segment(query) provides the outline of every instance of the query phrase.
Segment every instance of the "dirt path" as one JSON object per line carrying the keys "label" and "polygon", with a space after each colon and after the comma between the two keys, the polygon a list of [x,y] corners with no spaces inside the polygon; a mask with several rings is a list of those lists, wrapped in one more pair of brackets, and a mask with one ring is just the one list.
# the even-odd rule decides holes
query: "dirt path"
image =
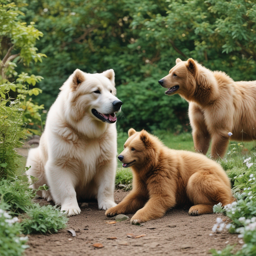
{"label": "dirt path", "polygon": [[[96,202],[89,202],[88,207],[82,209],[81,215],[70,217],[67,227],[56,234],[48,235],[29,235],[28,245],[31,247],[26,250],[26,256],[36,255],[39,256],[58,256],[103,255],[111,256],[120,255],[171,255],[175,256],[186,255],[194,255],[198,256],[205,255],[209,255],[210,248],[223,249],[228,244],[234,244],[239,243],[237,236],[224,232],[210,236],[212,227],[215,222],[218,215],[214,214],[192,217],[187,214],[187,210],[175,209],[168,211],[166,215],[162,218],[145,223],[139,226],[131,225],[128,220],[111,224],[107,223],[115,218],[108,218],[104,216],[104,211],[98,210]],[[128,193],[118,189],[115,193],[115,199],[117,203]],[[128,238],[127,235],[131,233],[137,235],[146,235],[139,238]],[[66,230],[70,228],[75,229],[77,237],[74,237]],[[101,243],[104,247],[99,249],[92,247],[96,243]],[[107,238],[117,238],[111,241]],[[42,204],[46,201],[41,199]]]}

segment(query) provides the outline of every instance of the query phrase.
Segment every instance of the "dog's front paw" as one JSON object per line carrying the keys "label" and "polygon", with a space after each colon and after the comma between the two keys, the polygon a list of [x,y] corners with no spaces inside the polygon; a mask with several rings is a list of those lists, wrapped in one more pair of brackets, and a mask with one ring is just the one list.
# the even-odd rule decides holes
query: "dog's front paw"
{"label": "dog's front paw", "polygon": [[141,219],[134,218],[133,217],[130,221],[131,224],[136,225],[140,225],[140,223],[142,223]]}
{"label": "dog's front paw", "polygon": [[114,201],[108,200],[104,201],[103,201],[99,203],[98,208],[103,210],[107,210],[108,209],[116,206],[117,205]]}
{"label": "dog's front paw", "polygon": [[77,206],[69,207],[71,206],[62,206],[61,209],[61,211],[63,211],[68,215],[66,216],[71,216],[80,214],[81,212],[80,208]]}
{"label": "dog's front paw", "polygon": [[49,203],[49,201],[53,201],[51,194],[48,189],[47,191],[43,190],[42,192],[42,197],[48,201]]}

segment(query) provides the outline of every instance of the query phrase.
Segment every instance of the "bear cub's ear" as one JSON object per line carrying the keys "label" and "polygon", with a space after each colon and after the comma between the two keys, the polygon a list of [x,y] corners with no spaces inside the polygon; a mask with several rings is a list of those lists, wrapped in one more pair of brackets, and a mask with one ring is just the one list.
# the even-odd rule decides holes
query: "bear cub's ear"
{"label": "bear cub's ear", "polygon": [[177,58],[176,60],[176,64],[177,64],[182,61],[180,58]]}
{"label": "bear cub's ear", "polygon": [[150,146],[151,143],[150,140],[148,133],[144,130],[142,130],[140,136],[141,141],[143,142],[146,147]]}
{"label": "bear cub's ear", "polygon": [[128,132],[128,135],[129,137],[136,133],[136,130],[132,128],[130,128]]}
{"label": "bear cub's ear", "polygon": [[197,72],[197,66],[195,61],[191,58],[189,58],[187,62],[187,68],[191,73],[193,76],[196,76]]}

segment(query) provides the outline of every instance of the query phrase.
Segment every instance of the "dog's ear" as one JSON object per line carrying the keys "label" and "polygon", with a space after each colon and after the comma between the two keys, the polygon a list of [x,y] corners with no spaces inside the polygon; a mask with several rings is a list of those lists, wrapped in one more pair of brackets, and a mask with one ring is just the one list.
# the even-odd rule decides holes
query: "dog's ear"
{"label": "dog's ear", "polygon": [[113,69],[109,69],[109,70],[104,71],[102,74],[108,78],[112,83],[115,87],[115,74]]}
{"label": "dog's ear", "polygon": [[187,62],[187,65],[186,66],[190,73],[194,76],[196,76],[197,72],[197,66],[195,62],[192,58],[189,58]]}
{"label": "dog's ear", "polygon": [[73,76],[71,86],[72,89],[74,90],[78,89],[76,88],[85,81],[85,76],[83,72],[81,70],[77,69],[76,69],[73,74]]}
{"label": "dog's ear", "polygon": [[140,136],[141,141],[143,142],[146,147],[148,147],[152,144],[151,143],[148,133],[144,130],[142,130]]}
{"label": "dog's ear", "polygon": [[176,60],[176,64],[177,64],[182,61],[180,58],[177,58]]}
{"label": "dog's ear", "polygon": [[129,137],[136,133],[136,130],[132,128],[130,128],[128,132],[128,135]]}

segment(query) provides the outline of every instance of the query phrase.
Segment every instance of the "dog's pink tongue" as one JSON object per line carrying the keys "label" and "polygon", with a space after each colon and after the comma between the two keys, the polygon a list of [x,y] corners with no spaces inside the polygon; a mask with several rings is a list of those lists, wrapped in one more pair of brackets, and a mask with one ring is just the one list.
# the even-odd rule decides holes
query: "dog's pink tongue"
{"label": "dog's pink tongue", "polygon": [[117,119],[117,117],[115,116],[109,115],[109,120],[112,121],[116,121]]}

